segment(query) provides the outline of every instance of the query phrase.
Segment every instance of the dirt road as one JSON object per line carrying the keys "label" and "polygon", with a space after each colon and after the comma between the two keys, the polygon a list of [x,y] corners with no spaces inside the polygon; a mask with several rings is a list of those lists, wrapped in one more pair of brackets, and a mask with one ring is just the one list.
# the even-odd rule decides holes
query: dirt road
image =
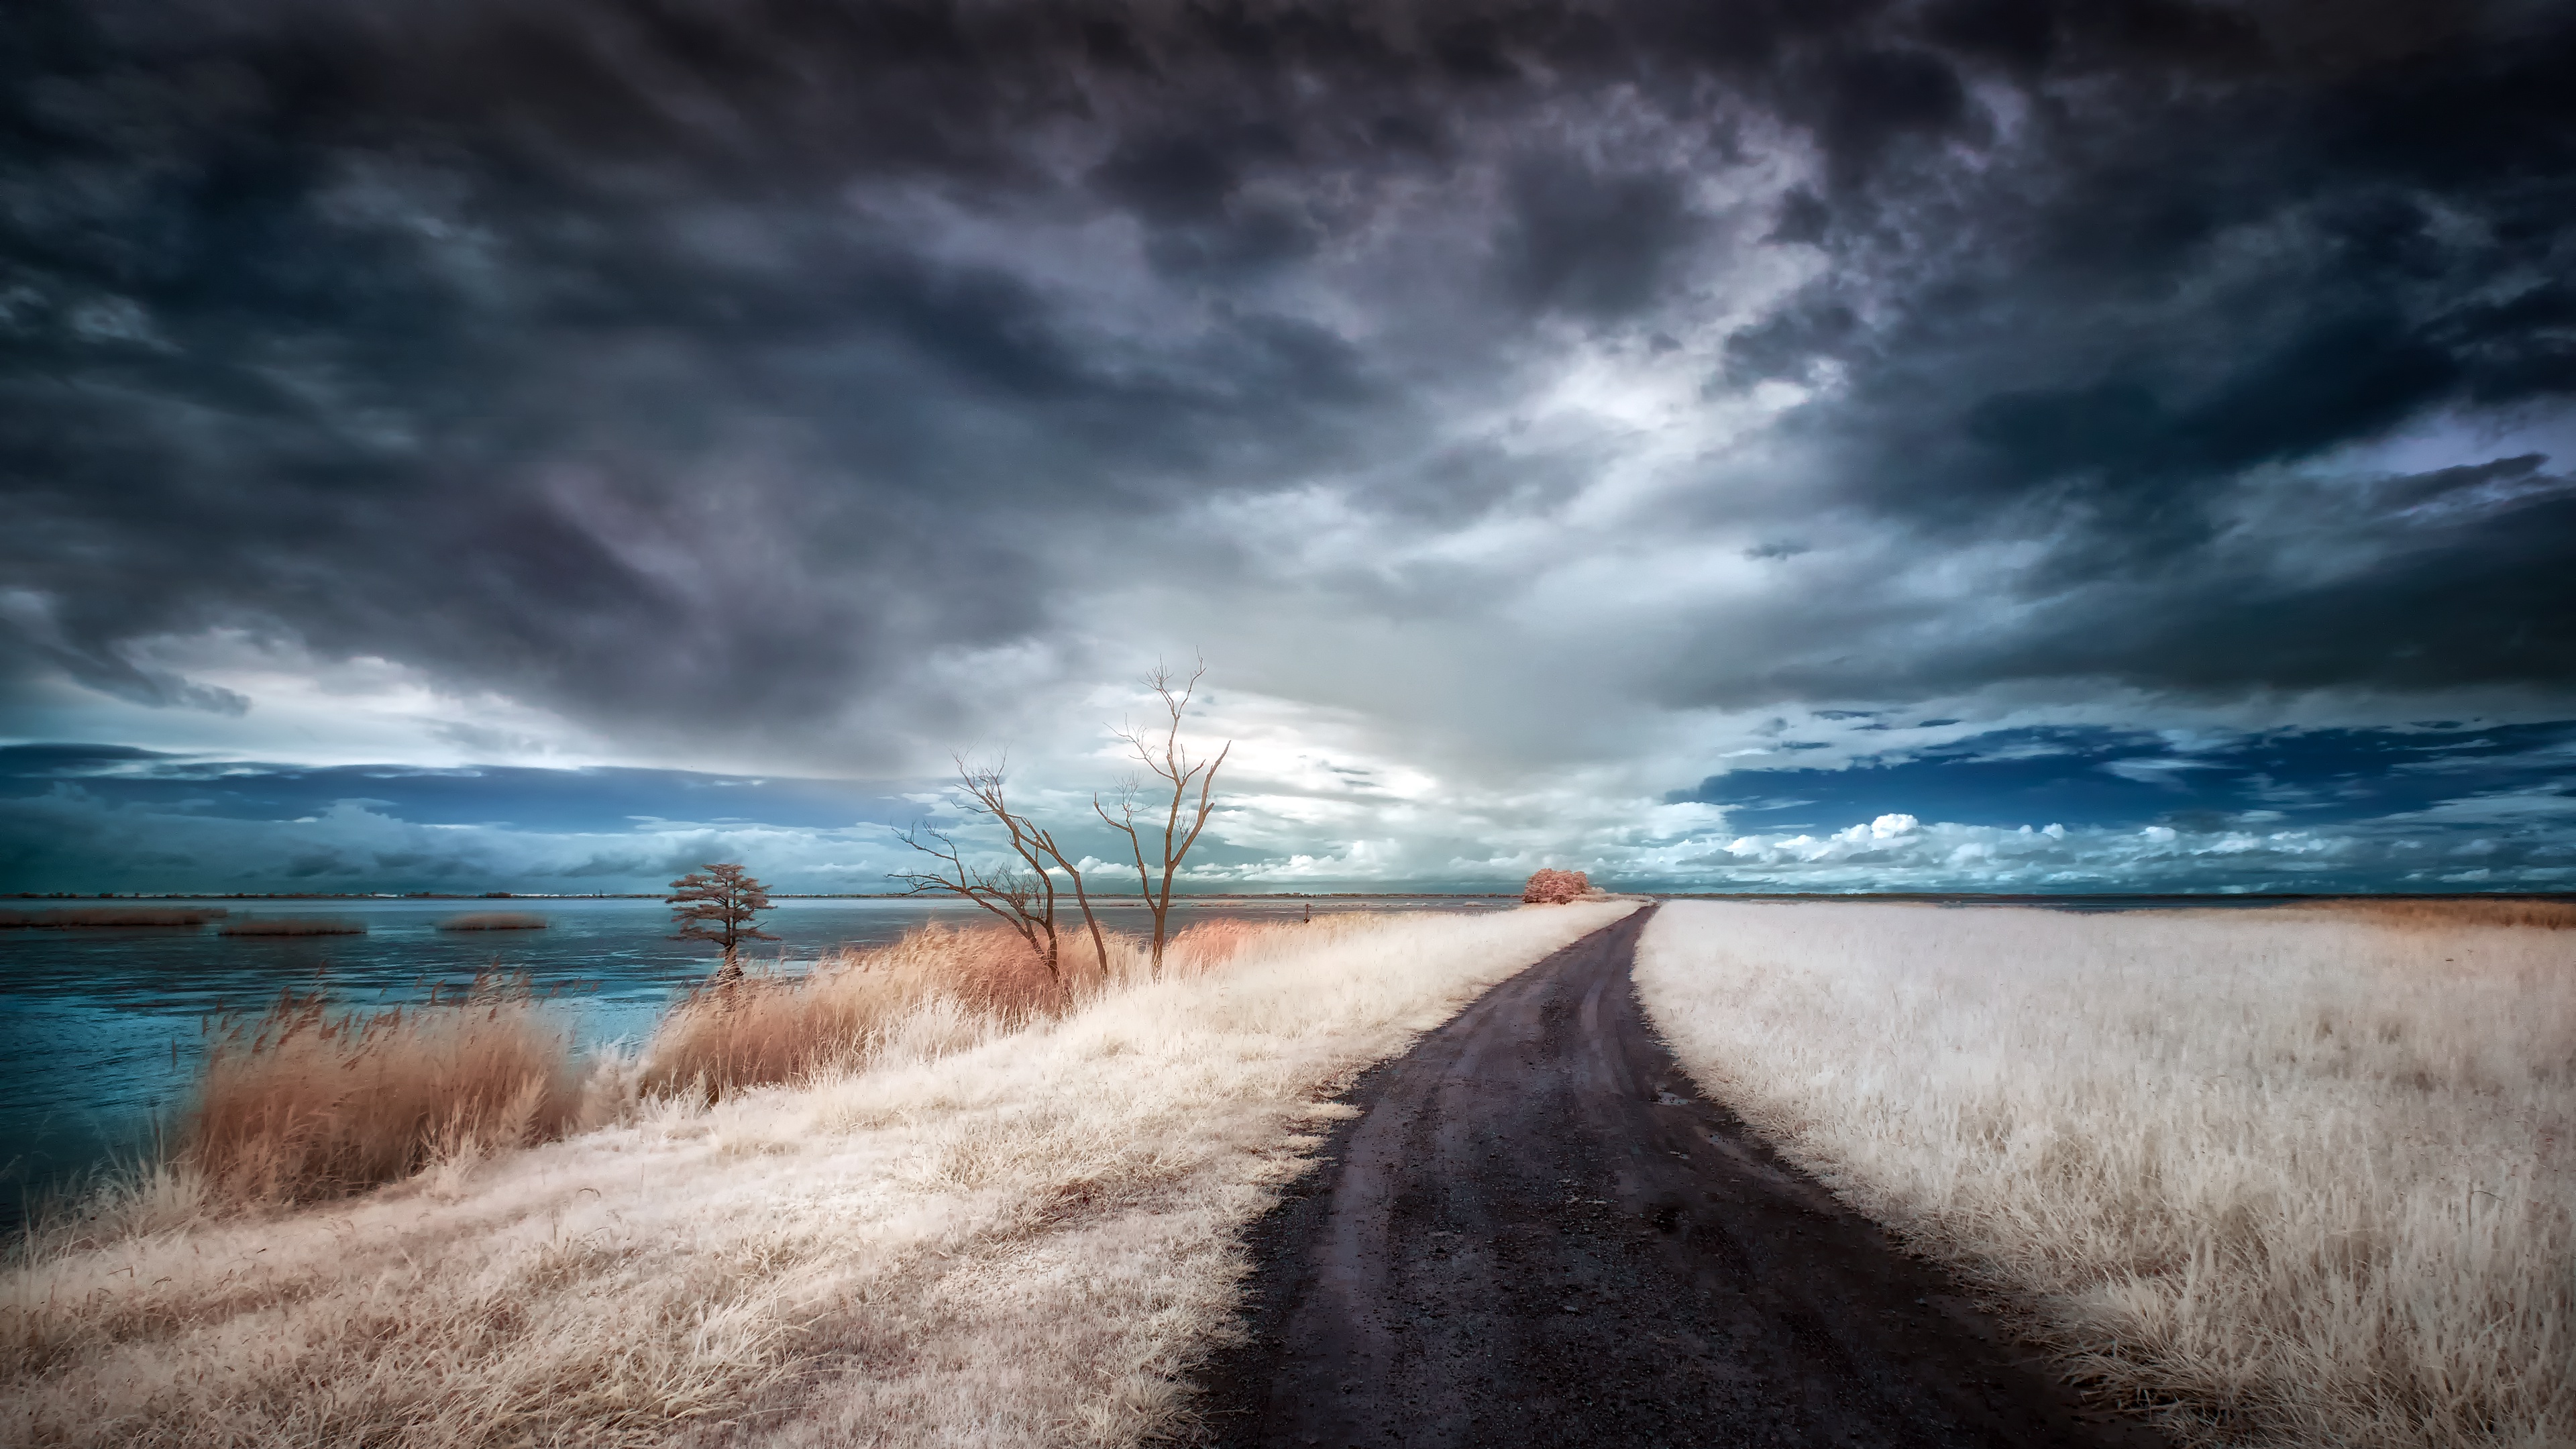
{"label": "dirt road", "polygon": [[1644,910],[1510,979],[1360,1085],[1352,1098],[1365,1114],[1342,1126],[1315,1175],[1257,1227],[1252,1339],[1203,1375],[1208,1442],[1225,1446],[1818,1445],[2162,1445],[2151,1429],[2092,1416],[1937,1271],[1894,1250],[1885,1234],[1769,1153],[1728,1112],[1702,1100],[1646,1024],[1628,976]]}

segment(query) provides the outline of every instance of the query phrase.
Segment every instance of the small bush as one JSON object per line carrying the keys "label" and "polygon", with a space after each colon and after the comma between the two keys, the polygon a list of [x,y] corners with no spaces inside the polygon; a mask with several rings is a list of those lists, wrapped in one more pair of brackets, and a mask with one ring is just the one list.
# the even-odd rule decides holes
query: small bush
{"label": "small bush", "polygon": [[1525,885],[1522,899],[1525,903],[1566,904],[1582,898],[1591,888],[1587,876],[1581,872],[1544,868],[1531,876]]}
{"label": "small bush", "polygon": [[316,917],[266,917],[231,921],[218,928],[218,934],[226,936],[307,936],[365,934],[368,929],[363,922],[346,918]]}
{"label": "small bush", "polygon": [[404,1178],[437,1161],[467,1158],[560,1135],[576,1117],[580,1095],[571,1067],[568,1038],[545,1020],[528,976],[485,973],[460,997],[441,1003],[335,1015],[320,992],[285,992],[259,1017],[213,1019],[195,1103],[178,1134],[180,1167],[202,1178],[208,1198],[220,1203],[293,1202],[333,1196]]}
{"label": "small bush", "polygon": [[445,931],[467,931],[545,929],[549,923],[544,916],[521,912],[478,912],[452,917],[439,923],[438,929]]}

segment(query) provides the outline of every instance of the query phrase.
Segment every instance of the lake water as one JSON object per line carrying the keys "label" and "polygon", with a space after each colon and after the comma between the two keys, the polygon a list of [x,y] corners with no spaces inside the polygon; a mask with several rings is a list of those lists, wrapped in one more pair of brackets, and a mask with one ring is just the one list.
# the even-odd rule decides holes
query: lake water
{"label": "lake water", "polygon": [[[26,1199],[117,1154],[134,1154],[149,1142],[154,1123],[182,1105],[195,1070],[203,1019],[218,1010],[260,1009],[283,989],[322,982],[335,1002],[355,1007],[419,1000],[435,985],[461,987],[486,965],[530,972],[540,987],[560,990],[557,1009],[581,1045],[642,1040],[665,1007],[714,968],[713,947],[670,940],[669,907],[658,900],[503,900],[148,901],[117,904],[226,906],[231,918],[295,916],[354,917],[368,928],[363,936],[221,937],[214,929],[0,929],[0,1222],[15,1221]],[[746,950],[747,960],[807,961],[838,945],[887,943],[925,922],[987,923],[993,918],[968,903],[909,900],[783,900],[762,918],[764,927],[782,939]],[[1175,900],[1173,929],[1204,918],[1294,918],[1309,902],[1276,897]],[[1510,901],[1467,897],[1373,897],[1311,902],[1313,910],[1497,910]],[[488,909],[542,914],[546,930],[450,932],[437,929],[446,918]],[[1102,908],[1104,926],[1142,933],[1151,923],[1141,903]],[[77,908],[98,902],[44,901],[12,905]]]}

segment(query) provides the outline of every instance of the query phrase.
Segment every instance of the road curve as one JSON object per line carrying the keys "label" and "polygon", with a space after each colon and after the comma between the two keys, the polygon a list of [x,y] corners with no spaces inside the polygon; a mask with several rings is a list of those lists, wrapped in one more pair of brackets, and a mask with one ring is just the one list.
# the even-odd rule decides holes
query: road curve
{"label": "road curve", "polygon": [[1257,1226],[1248,1341],[1220,1356],[1201,1376],[1204,1442],[1221,1446],[1532,1445],[2159,1446],[2163,1438],[2137,1423],[2092,1414],[1936,1269],[1897,1252],[1886,1235],[1769,1152],[1728,1111],[1702,1100],[1650,1029],[1630,982],[1630,961],[1650,908],[1581,940],[1496,988],[1354,1090],[1363,1114],[1337,1131],[1316,1172]]}

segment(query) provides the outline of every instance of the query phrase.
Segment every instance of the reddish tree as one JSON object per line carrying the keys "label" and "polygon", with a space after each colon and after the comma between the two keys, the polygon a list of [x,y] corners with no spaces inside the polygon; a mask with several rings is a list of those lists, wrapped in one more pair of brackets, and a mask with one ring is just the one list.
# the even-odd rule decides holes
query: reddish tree
{"label": "reddish tree", "polygon": [[711,863],[670,883],[674,893],[665,900],[674,907],[675,940],[704,940],[719,943],[724,954],[720,975],[729,978],[741,975],[737,954],[741,940],[778,940],[755,925],[756,913],[771,907],[764,884],[749,876],[741,863]]}
{"label": "reddish tree", "polygon": [[1532,875],[1525,885],[1522,899],[1526,903],[1563,904],[1579,899],[1591,889],[1588,877],[1582,872],[1543,868]]}

